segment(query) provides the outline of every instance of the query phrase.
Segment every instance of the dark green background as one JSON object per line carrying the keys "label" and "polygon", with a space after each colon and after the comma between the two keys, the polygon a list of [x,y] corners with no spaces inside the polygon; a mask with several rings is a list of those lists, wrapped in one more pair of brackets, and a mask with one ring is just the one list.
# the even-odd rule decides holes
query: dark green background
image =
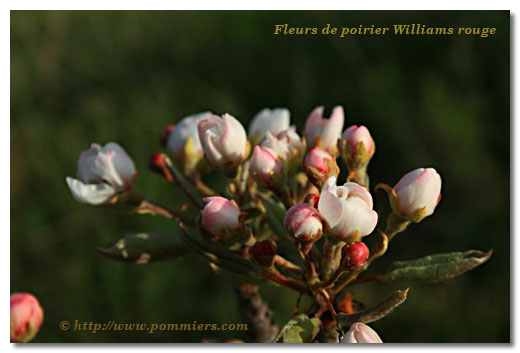
{"label": "dark green background", "polygon": [[[189,114],[207,109],[220,113],[229,112],[246,124],[263,107],[287,106],[300,133],[308,113],[317,105],[325,105],[328,115],[333,105],[340,104],[346,108],[346,124],[366,124],[376,141],[377,150],[369,171],[373,185],[379,182],[393,184],[407,172],[418,167],[434,166],[443,178],[443,198],[434,215],[395,238],[386,257],[373,267],[373,273],[383,271],[392,260],[414,258],[432,253],[494,248],[490,262],[460,277],[438,284],[394,283],[352,287],[356,298],[372,306],[393,290],[410,286],[409,300],[392,315],[372,324],[386,342],[510,342],[510,203],[509,12],[326,12],[16,12],[11,14],[11,291],[30,291],[38,296],[45,310],[45,321],[35,342],[198,342],[203,338],[225,339],[244,336],[236,333],[190,332],[179,333],[61,332],[58,326],[61,320],[161,323],[178,322],[231,323],[240,321],[230,280],[214,276],[208,266],[197,258],[145,265],[130,265],[113,262],[96,253],[95,247],[115,242],[124,231],[164,230],[173,227],[169,221],[152,216],[128,216],[74,202],[64,178],[75,175],[77,157],[92,142],[119,141],[134,159],[140,172],[139,187],[153,200],[177,209],[184,201],[176,190],[146,169],[149,153],[162,150],[158,144],[158,129]],[[273,36],[274,25],[285,23],[295,26],[325,26],[384,25],[420,23],[432,26],[472,26],[497,27],[496,35],[484,39],[476,36],[370,36],[342,38],[318,36]],[[296,298],[291,291],[272,287],[261,291],[274,310],[279,325],[290,317]],[[375,196],[376,208],[386,215],[389,208],[383,192]]]}

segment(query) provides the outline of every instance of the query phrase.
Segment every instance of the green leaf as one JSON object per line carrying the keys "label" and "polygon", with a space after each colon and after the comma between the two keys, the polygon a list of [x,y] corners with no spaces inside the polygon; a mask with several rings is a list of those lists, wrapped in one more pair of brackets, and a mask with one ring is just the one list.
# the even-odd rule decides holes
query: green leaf
{"label": "green leaf", "polygon": [[304,314],[301,314],[291,319],[283,328],[273,342],[276,343],[309,343],[313,341],[317,334],[319,330],[320,320],[316,318],[311,319]]}
{"label": "green leaf", "polygon": [[406,300],[409,289],[409,288],[403,290],[399,290],[391,294],[387,297],[381,302],[374,306],[357,313],[349,315],[345,313],[338,313],[336,317],[338,323],[344,326],[349,326],[356,322],[369,323],[381,319],[387,315]]}
{"label": "green leaf", "polygon": [[143,264],[151,262],[175,259],[188,253],[191,250],[183,243],[179,230],[167,232],[152,232],[132,233],[126,234],[112,246],[102,248],[98,246],[97,250],[102,254],[111,259],[126,262],[131,262],[139,264]]}
{"label": "green leaf", "polygon": [[271,227],[272,231],[277,235],[281,237],[289,237],[288,233],[284,225],[284,221],[286,210],[282,203],[269,198],[262,198],[262,203],[265,207],[268,218],[268,222]]}
{"label": "green leaf", "polygon": [[185,240],[196,253],[223,269],[240,275],[260,278],[261,269],[248,260],[224,248],[203,239],[199,230],[191,227],[189,229],[186,225],[182,225],[181,227],[183,239]]}
{"label": "green leaf", "polygon": [[406,261],[394,262],[391,267],[388,274],[380,278],[384,281],[396,281],[401,280],[416,281],[437,282],[455,277],[480,265],[489,260],[492,254],[492,250],[486,253],[474,250],[463,252],[458,252],[432,255],[410,261]]}

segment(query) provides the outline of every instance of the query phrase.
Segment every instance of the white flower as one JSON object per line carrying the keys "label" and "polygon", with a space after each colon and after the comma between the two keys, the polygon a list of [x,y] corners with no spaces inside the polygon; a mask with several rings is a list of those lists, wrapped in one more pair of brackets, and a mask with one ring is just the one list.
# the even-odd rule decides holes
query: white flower
{"label": "white flower", "polygon": [[291,175],[295,173],[301,164],[305,150],[305,146],[299,136],[295,131],[294,128],[290,128],[275,135],[268,131],[261,144],[261,147],[268,148],[272,150],[279,157],[284,159],[288,166],[288,174]]}
{"label": "white flower", "polygon": [[208,117],[213,114],[210,112],[201,112],[203,113],[192,114],[182,119],[179,124],[176,125],[174,129],[168,137],[166,146],[177,160],[184,160],[186,143],[190,137],[192,141],[193,152],[198,154],[202,158],[204,152],[199,137],[197,126],[197,121]]}
{"label": "white flower", "polygon": [[248,147],[248,143],[245,130],[239,121],[229,114],[224,114],[222,118],[215,115],[212,115],[204,119],[197,121],[199,136],[204,152],[205,157],[212,166],[220,169],[224,169],[228,167],[235,167],[245,159]]}
{"label": "white flower", "polygon": [[277,153],[277,155],[283,158],[288,162],[293,155],[301,161],[302,157],[304,153],[305,147],[299,135],[295,132],[294,128],[289,128],[283,131],[276,134],[269,132],[265,133],[265,137],[261,143],[261,147],[267,147],[271,149]]}
{"label": "white flower", "polygon": [[289,128],[290,122],[290,113],[288,109],[284,108],[275,108],[273,109],[265,108],[256,114],[249,126],[249,139],[255,144],[261,141],[265,136],[267,132],[274,134],[278,133]]}
{"label": "white flower", "polygon": [[362,237],[371,234],[377,223],[378,217],[377,213],[373,210],[373,203],[371,195],[365,188],[358,184],[353,182],[346,183],[342,186],[336,186],[336,177],[332,175],[325,183],[321,192],[318,206],[318,210],[329,226],[329,230],[331,235],[341,240],[348,242],[356,240],[355,235]]}
{"label": "white flower", "polygon": [[66,180],[74,198],[79,202],[95,205],[108,203],[112,197],[131,188],[136,171],[134,163],[121,146],[113,142],[106,144],[103,148],[99,145],[94,143],[89,150],[81,152],[78,162],[77,175],[77,179],[67,177]]}

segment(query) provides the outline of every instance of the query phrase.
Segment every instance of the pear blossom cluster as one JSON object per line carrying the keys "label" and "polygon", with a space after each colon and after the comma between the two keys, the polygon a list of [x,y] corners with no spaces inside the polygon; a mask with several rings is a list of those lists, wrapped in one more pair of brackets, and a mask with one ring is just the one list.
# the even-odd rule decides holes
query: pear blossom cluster
{"label": "pear blossom cluster", "polygon": [[[165,177],[184,192],[201,213],[192,219],[178,211],[170,212],[172,219],[180,220],[188,235],[198,233],[208,247],[219,247],[219,253],[242,258],[256,268],[256,275],[315,299],[318,318],[326,312],[335,315],[334,300],[339,297],[343,289],[382,252],[372,253],[363,241],[364,237],[374,234],[381,221],[374,205],[372,193],[381,188],[388,192],[391,213],[387,222],[388,239],[412,222],[416,223],[433,214],[441,195],[441,178],[434,168],[419,168],[406,173],[393,187],[380,182],[374,191],[370,189],[369,164],[375,153],[375,143],[368,128],[361,125],[346,126],[343,106],[333,107],[329,117],[325,117],[325,108],[319,105],[308,114],[302,136],[291,123],[289,110],[285,108],[262,109],[253,118],[247,131],[240,121],[229,113],[218,115],[208,111],[189,115],[175,125],[169,125],[161,130],[160,139],[173,161],[164,154],[154,153],[151,160],[152,169]],[[137,170],[134,162],[119,144],[111,141],[102,147],[96,143],[80,154],[75,178],[67,177],[66,182],[75,200],[89,205],[118,205],[132,200],[132,206],[153,214],[168,215],[142,195],[136,199],[127,195],[136,191]],[[382,343],[378,334],[365,324],[358,322],[351,325],[341,342],[348,343]],[[225,186],[206,185],[205,176],[209,170],[220,170],[228,180]],[[294,245],[291,251],[281,247],[282,239],[290,239]],[[341,163],[348,169],[342,174]],[[223,265],[216,260],[212,266]]]}

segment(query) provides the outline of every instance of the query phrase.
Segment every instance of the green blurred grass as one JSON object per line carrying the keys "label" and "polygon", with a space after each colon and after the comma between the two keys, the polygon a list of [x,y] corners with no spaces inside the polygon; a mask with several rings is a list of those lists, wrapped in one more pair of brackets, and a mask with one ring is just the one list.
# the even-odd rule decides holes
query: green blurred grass
{"label": "green blurred grass", "polygon": [[[189,114],[208,109],[218,113],[230,112],[245,124],[263,107],[288,106],[301,133],[307,113],[317,105],[343,105],[347,111],[346,124],[364,124],[370,129],[378,147],[369,171],[373,185],[379,182],[394,184],[404,173],[421,166],[434,166],[443,177],[443,199],[434,215],[393,240],[389,253],[373,270],[382,272],[393,259],[408,259],[436,252],[494,248],[494,255],[487,264],[456,279],[438,284],[371,284],[352,288],[357,297],[372,305],[395,289],[411,286],[408,301],[391,316],[373,324],[386,342],[510,342],[510,207],[509,12],[458,11],[444,12],[334,12],[322,11],[122,12],[12,11],[11,16],[11,291],[35,292],[45,308],[45,322],[35,342],[198,342],[203,338],[227,339],[243,335],[227,332],[140,333],[59,331],[61,320],[163,323],[175,322],[240,323],[231,281],[214,276],[206,265],[196,258],[138,266],[111,262],[97,254],[94,247],[114,242],[125,231],[171,229],[171,222],[149,216],[127,216],[75,203],[66,186],[65,177],[75,174],[77,156],[93,142],[121,142],[142,172],[138,185],[151,199],[175,208],[183,202],[168,184],[147,170],[147,157],[158,148],[158,129]],[[435,26],[496,26],[497,34],[491,37],[358,37],[341,38],[272,36],[273,25],[283,23],[298,26],[419,23]],[[289,318],[296,299],[292,292],[278,288],[265,288],[262,293],[270,302],[280,325]],[[383,193],[375,197],[376,207],[384,216],[389,210]]]}

